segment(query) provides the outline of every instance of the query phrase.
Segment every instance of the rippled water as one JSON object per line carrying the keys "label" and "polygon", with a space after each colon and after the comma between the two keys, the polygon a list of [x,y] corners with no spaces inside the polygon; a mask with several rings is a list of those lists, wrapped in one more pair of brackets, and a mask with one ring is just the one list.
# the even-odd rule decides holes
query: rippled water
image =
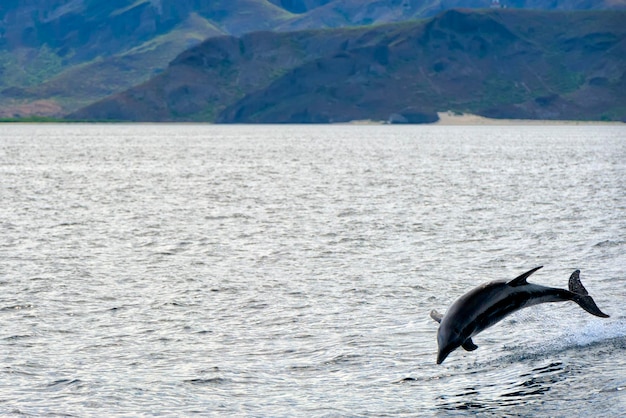
{"label": "rippled water", "polygon": [[[489,416],[618,416],[626,408],[626,129],[621,126],[501,127],[377,126],[3,125],[0,134],[0,414],[98,416],[206,415],[233,416],[446,416],[473,413]],[[433,307],[443,312],[460,294],[485,281],[511,278],[537,265],[545,265],[530,281],[565,288],[570,272],[580,267],[583,282],[609,319],[594,318],[572,303],[547,304],[523,310],[475,338],[477,352],[455,351],[443,365],[435,365],[437,325],[427,315]]]}

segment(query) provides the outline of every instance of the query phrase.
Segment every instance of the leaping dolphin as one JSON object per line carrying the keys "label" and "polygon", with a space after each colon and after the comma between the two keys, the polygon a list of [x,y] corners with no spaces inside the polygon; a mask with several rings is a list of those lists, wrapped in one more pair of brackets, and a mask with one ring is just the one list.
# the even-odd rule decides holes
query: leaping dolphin
{"label": "leaping dolphin", "polygon": [[441,364],[451,352],[461,346],[468,351],[472,351],[478,348],[472,341],[472,337],[503,319],[508,315],[523,308],[543,303],[552,302],[573,301],[586,311],[596,316],[605,318],[610,317],[600,310],[582,284],[579,276],[580,270],[574,271],[569,279],[569,290],[547,287],[526,282],[528,277],[544,266],[539,266],[508,282],[504,281],[495,281],[484,284],[468,292],[455,301],[444,316],[435,310],[431,311],[430,316],[436,321],[440,323],[437,334],[438,346],[437,364]]}

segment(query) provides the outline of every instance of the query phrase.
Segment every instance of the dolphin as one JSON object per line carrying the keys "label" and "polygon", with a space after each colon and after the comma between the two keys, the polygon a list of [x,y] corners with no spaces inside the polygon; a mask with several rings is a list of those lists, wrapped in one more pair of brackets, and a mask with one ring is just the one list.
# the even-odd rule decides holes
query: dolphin
{"label": "dolphin", "polygon": [[495,281],[484,284],[468,292],[455,301],[444,315],[433,309],[430,314],[431,318],[440,323],[437,334],[438,346],[437,364],[441,364],[451,352],[461,346],[467,351],[475,351],[478,347],[472,342],[472,337],[503,319],[508,315],[523,308],[543,303],[552,302],[573,301],[586,311],[596,316],[606,318],[610,317],[599,309],[582,284],[579,276],[580,270],[574,271],[569,279],[569,290],[547,287],[526,282],[528,277],[543,266],[534,268],[510,281]]}

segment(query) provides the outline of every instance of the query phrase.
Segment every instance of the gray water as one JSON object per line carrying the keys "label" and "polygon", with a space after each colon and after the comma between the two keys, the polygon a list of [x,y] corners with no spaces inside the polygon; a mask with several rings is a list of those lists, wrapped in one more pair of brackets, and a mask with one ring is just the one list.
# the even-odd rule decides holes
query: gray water
{"label": "gray water", "polygon": [[[484,416],[619,416],[626,408],[626,128],[622,126],[462,127],[404,126],[1,125],[0,134],[0,414],[20,416],[447,416],[477,414]],[[579,267],[584,284],[609,319],[594,318],[572,303],[550,303],[522,310],[474,338],[478,351],[455,350],[443,365],[435,365],[437,324],[427,316],[433,307],[443,312],[460,295],[484,281],[512,278],[537,265],[546,266],[531,277],[533,283],[566,288],[569,274]]]}

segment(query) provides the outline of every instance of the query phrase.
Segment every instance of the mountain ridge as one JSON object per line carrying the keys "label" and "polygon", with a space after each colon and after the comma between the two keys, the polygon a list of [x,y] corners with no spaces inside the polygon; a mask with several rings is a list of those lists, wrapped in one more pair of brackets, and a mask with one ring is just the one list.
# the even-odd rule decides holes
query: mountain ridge
{"label": "mountain ridge", "polygon": [[[374,24],[426,17],[452,7],[489,7],[491,0],[241,0],[198,2],[194,0],[110,0],[105,3],[94,0],[41,0],[26,2],[8,0],[0,4],[0,116],[35,114],[59,115],[70,112],[109,95],[118,93],[161,73],[178,54],[210,37],[224,35],[240,35],[259,30],[291,31],[303,29]],[[548,2],[533,0],[507,0],[502,2],[510,7],[536,7],[556,9],[591,8],[626,8],[626,0],[601,0],[592,2],[581,0],[559,0]]]}
{"label": "mountain ridge", "polygon": [[211,39],[177,57],[163,74],[140,86],[94,104],[72,114],[71,118],[104,120],[171,121],[212,121],[226,123],[290,123],[341,122],[360,119],[388,120],[398,115],[400,120],[431,121],[436,112],[448,110],[502,118],[616,120],[626,120],[626,103],[619,93],[626,84],[626,35],[621,23],[626,17],[625,12],[562,12],[449,10],[430,20],[354,28],[283,33],[258,33],[245,35],[241,38],[225,37]]}

